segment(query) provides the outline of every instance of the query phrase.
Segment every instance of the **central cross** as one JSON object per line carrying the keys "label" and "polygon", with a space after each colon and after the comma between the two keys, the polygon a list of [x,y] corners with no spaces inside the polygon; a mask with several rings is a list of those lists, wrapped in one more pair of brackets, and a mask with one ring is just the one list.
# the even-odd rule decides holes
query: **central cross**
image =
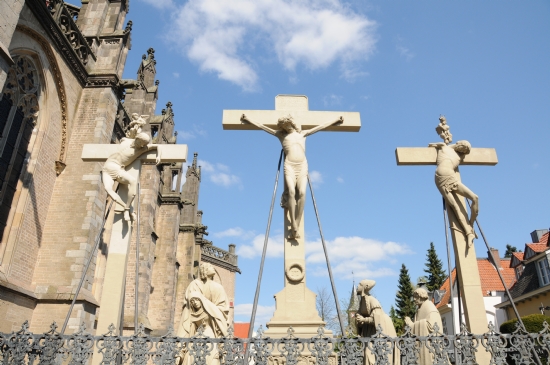
{"label": "central cross", "polygon": [[267,333],[272,337],[284,336],[289,326],[293,327],[296,336],[314,336],[319,325],[323,323],[316,310],[314,293],[305,286],[305,253],[303,213],[307,183],[308,169],[305,151],[305,138],[319,131],[335,131],[358,132],[361,125],[359,112],[309,111],[307,97],[298,95],[278,95],[275,99],[275,110],[223,110],[223,128],[227,130],[263,130],[279,139],[285,155],[284,166],[284,175],[285,187],[281,203],[284,210],[284,250],[285,288],[275,295],[276,301],[276,309],[273,317],[268,324],[269,329]]}

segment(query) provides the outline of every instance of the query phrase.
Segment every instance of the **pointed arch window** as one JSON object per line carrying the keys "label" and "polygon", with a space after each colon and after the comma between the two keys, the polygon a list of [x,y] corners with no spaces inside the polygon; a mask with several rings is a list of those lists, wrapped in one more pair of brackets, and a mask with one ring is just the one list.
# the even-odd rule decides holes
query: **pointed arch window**
{"label": "pointed arch window", "polygon": [[0,97],[0,239],[3,235],[8,221],[10,211],[17,188],[18,182],[21,177],[27,156],[27,150],[40,108],[38,103],[40,90],[40,84],[36,67],[31,58],[24,55],[13,56],[15,62],[9,71],[8,76]]}

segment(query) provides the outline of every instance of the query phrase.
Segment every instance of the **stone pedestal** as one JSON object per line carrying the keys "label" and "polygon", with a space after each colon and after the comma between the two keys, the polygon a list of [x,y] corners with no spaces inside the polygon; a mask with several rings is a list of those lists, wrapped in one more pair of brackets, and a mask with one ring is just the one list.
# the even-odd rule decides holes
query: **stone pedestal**
{"label": "stone pedestal", "polygon": [[[285,287],[275,295],[276,307],[274,315],[267,324],[268,330],[265,331],[265,335],[274,338],[279,338],[287,336],[287,330],[291,325],[294,330],[294,336],[301,338],[309,338],[317,335],[317,330],[320,325],[325,325],[318,313],[316,307],[316,294],[306,286],[305,267],[305,253],[304,230],[303,217],[299,229],[300,239],[287,239],[290,228],[290,221],[288,217],[288,210],[285,209],[284,219],[285,225],[284,254],[284,263],[285,267],[284,278]],[[326,335],[331,336],[332,332],[328,330],[324,330]]]}

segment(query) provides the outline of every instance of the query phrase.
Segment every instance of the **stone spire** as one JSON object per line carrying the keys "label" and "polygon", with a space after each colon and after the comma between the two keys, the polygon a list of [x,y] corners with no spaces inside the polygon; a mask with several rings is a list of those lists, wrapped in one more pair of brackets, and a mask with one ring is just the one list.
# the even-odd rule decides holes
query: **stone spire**
{"label": "stone spire", "polygon": [[348,313],[352,312],[356,313],[359,309],[359,301],[357,293],[357,289],[354,281],[353,280],[351,296],[349,302]]}

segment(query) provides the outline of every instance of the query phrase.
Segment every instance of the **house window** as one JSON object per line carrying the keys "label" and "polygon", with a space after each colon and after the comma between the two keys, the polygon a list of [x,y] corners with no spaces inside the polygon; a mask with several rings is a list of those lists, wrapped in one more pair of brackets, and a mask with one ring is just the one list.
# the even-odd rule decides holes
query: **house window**
{"label": "house window", "polygon": [[518,281],[521,276],[524,270],[524,265],[520,265],[515,268],[516,278]]}
{"label": "house window", "polygon": [[3,234],[7,223],[17,186],[26,162],[28,146],[39,110],[38,103],[40,85],[36,67],[31,59],[26,56],[13,56],[15,64],[10,68],[6,82],[0,98],[0,239]]}
{"label": "house window", "polygon": [[537,262],[537,264],[541,281],[542,286],[548,285],[550,282],[550,269],[547,258],[545,258]]}

